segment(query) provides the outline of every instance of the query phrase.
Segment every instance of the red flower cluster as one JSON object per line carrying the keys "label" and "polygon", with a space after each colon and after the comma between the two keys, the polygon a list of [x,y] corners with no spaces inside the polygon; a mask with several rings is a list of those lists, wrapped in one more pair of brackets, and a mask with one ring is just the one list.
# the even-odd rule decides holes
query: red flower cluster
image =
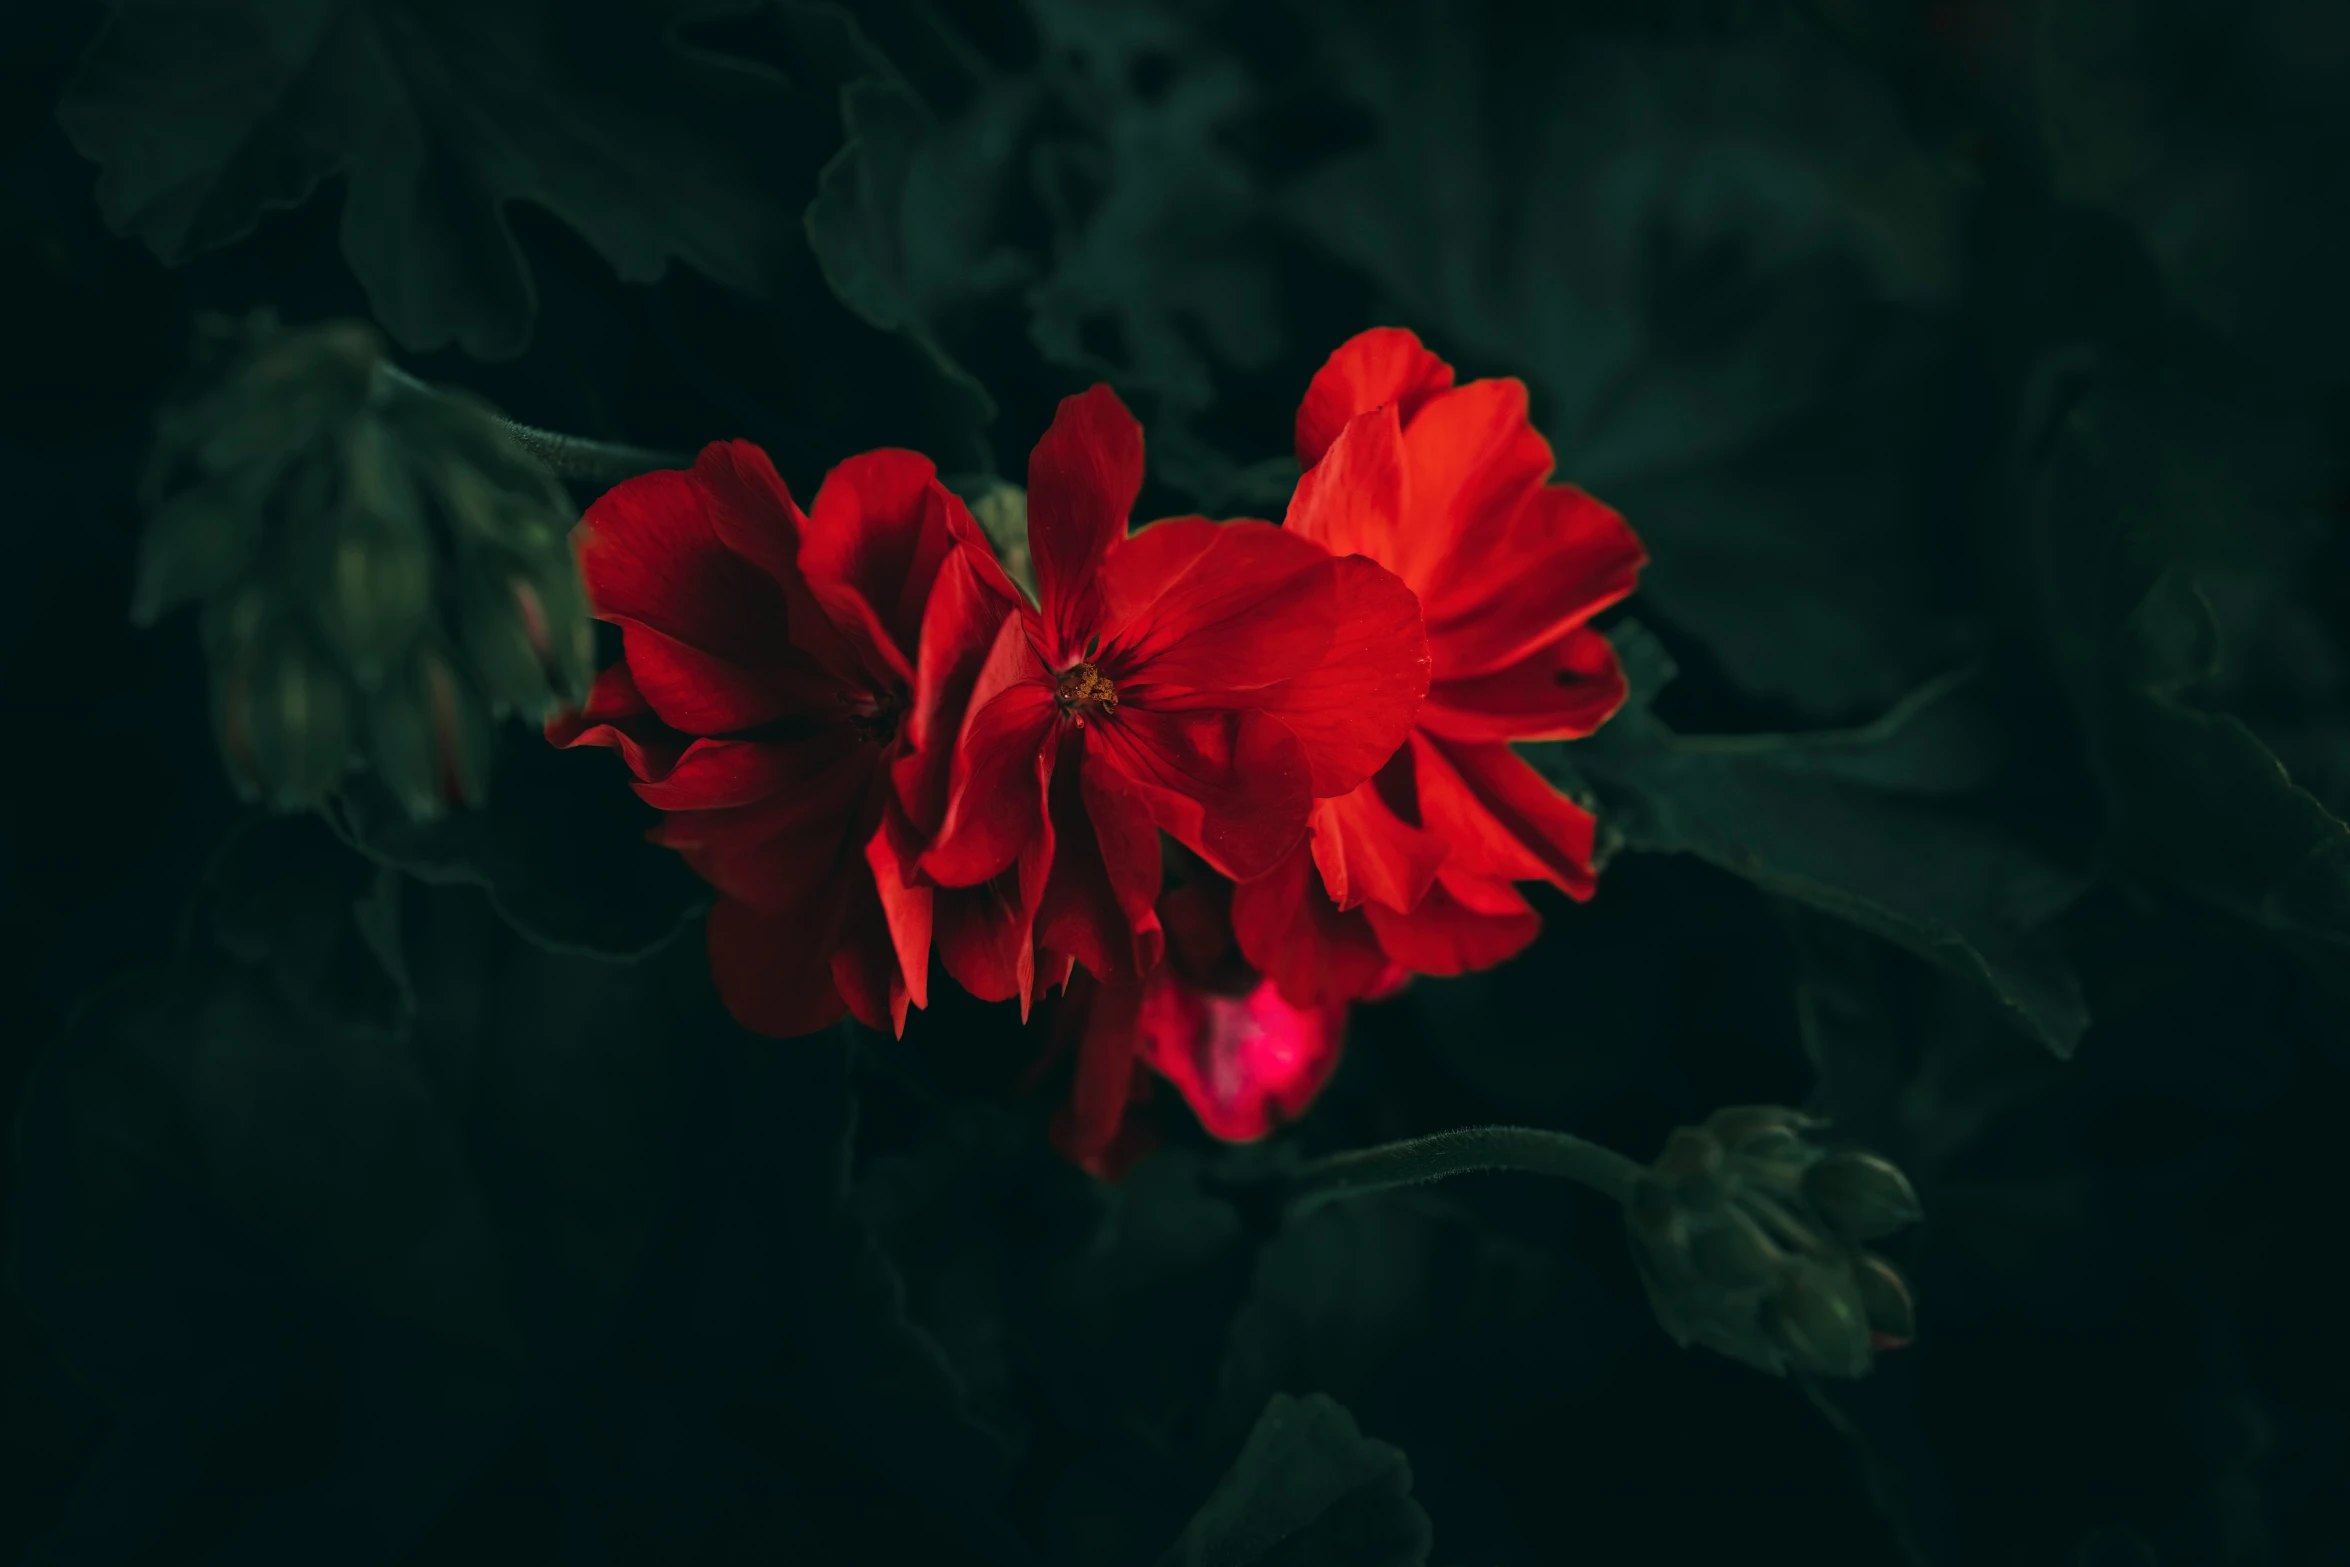
{"label": "red flower cluster", "polygon": [[981,531],[920,455],[881,450],[837,466],[804,514],[757,447],[715,443],[691,469],[628,480],[589,508],[577,547],[596,613],[622,627],[624,662],[604,672],[585,711],[549,724],[555,742],[615,747],[664,821],[656,832],[718,890],[707,936],[720,992],[745,1025],[780,1036],[815,1030],[847,1010],[872,1027],[902,1028],[907,1004],[925,1005],[929,959],[983,1000],[1064,990],[1059,1035],[1077,1049],[1076,1088],[1059,1137],[1080,1163],[1112,1169],[1135,1149],[1124,1115],[1154,1073],[1174,1084],[1215,1135],[1246,1140],[1301,1112],[1335,1066],[1346,1004],[1404,982],[1496,963],[1531,941],[1539,921],[1513,884],[1546,879],[1577,898],[1590,894],[1592,821],[1509,750],[1510,740],[1587,735],[1621,702],[1623,681],[1590,615],[1630,591],[1643,554],[1618,516],[1577,490],[1547,483],[1552,463],[1514,380],[1452,385],[1452,372],[1406,332],[1375,330],[1344,345],[1309,387],[1296,432],[1305,474],[1283,524],[1181,517],[1127,531],[1143,475],[1142,430],[1107,387],[1067,399],[1030,461],[1028,509],[1035,603],[1006,579]]}

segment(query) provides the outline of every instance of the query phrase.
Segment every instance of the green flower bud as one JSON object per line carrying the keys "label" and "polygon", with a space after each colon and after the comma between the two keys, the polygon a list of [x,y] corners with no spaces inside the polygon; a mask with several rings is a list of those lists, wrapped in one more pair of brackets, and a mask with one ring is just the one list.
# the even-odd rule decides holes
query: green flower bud
{"label": "green flower bud", "polygon": [[[592,625],[567,536],[578,512],[560,483],[484,403],[424,386],[392,367],[373,328],[346,322],[291,330],[260,314],[239,323],[210,318],[199,325],[191,386],[162,412],[143,487],[148,515],[132,612],[142,624],[191,599],[204,604],[224,752],[244,787],[285,807],[312,804],[342,778],[352,739],[413,810],[428,813],[482,797],[489,721],[515,711],[533,719],[584,699],[592,679]],[[329,734],[343,737],[330,763]]]}
{"label": "green flower bud", "polygon": [[1741,1107],[1719,1111],[1702,1126],[1674,1131],[1655,1164],[1634,1185],[1625,1208],[1636,1259],[1659,1321],[1678,1343],[1699,1344],[1775,1375],[1792,1368],[1847,1378],[1865,1374],[1875,1351],[1907,1342],[1914,1334],[1914,1312],[1906,1285],[1888,1262],[1858,1248],[1863,1230],[1871,1239],[1919,1216],[1915,1196],[1896,1168],[1871,1154],[1825,1152],[1810,1138],[1824,1123],[1782,1107]]}
{"label": "green flower bud", "polygon": [[329,657],[294,625],[269,621],[257,595],[241,597],[212,627],[216,727],[223,753],[242,794],[286,810],[312,806],[340,783],[352,760],[352,722],[348,694]]}
{"label": "green flower bud", "polygon": [[1877,1240],[1920,1219],[1922,1211],[1912,1185],[1898,1168],[1878,1156],[1858,1151],[1845,1151],[1826,1156],[1805,1172],[1804,1191],[1821,1216],[1844,1237],[1857,1243]]}
{"label": "green flower bud", "polygon": [[485,798],[491,734],[489,714],[444,651],[428,641],[386,680],[370,701],[370,739],[378,773],[415,820],[430,820],[450,807],[479,805]]}

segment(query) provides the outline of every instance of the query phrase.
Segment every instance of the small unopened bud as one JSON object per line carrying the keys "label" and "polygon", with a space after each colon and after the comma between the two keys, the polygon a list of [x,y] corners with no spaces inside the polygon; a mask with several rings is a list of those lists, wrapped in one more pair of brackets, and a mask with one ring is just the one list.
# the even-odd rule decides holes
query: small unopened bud
{"label": "small unopened bud", "polygon": [[215,637],[229,644],[215,659],[217,726],[225,760],[242,793],[284,810],[310,807],[338,785],[352,760],[349,697],[330,660],[299,633],[280,624],[248,637]]}
{"label": "small unopened bud", "polygon": [[971,503],[972,515],[986,535],[1009,577],[1033,596],[1036,590],[1033,564],[1028,541],[1028,521],[1025,490],[999,481],[979,494]]}
{"label": "small unopened bud", "polygon": [[1897,1167],[1877,1155],[1855,1150],[1825,1155],[1804,1176],[1804,1192],[1824,1219],[1847,1239],[1859,1242],[1875,1241],[1919,1220],[1922,1211],[1913,1187]]}
{"label": "small unopened bud", "polygon": [[1810,1139],[1823,1123],[1792,1110],[1764,1105],[1719,1111],[1701,1127],[1677,1129],[1653,1166],[1635,1183],[1626,1203],[1627,1226],[1657,1319],[1679,1343],[1699,1344],[1776,1375],[1791,1366],[1817,1374],[1852,1378],[1868,1371],[1873,1352],[1906,1342],[1915,1330],[1908,1288],[1890,1264],[1858,1247],[1863,1231],[1874,1238],[1918,1217],[1916,1198],[1896,1168],[1871,1154],[1826,1152]]}
{"label": "small unopened bud", "polygon": [[379,773],[413,818],[428,821],[452,806],[478,805],[486,795],[486,766],[490,742],[489,718],[446,656],[437,647],[425,645],[375,693],[370,706],[370,740]]}
{"label": "small unopened bud", "polygon": [[1913,1341],[1916,1335],[1914,1304],[1907,1282],[1889,1261],[1874,1254],[1864,1254],[1854,1274],[1872,1337],[1872,1346],[1879,1350],[1903,1347]]}

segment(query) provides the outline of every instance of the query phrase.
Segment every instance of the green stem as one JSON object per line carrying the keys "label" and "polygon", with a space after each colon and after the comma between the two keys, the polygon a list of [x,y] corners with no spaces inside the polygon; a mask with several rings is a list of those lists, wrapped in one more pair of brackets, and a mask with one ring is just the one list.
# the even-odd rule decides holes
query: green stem
{"label": "green stem", "polygon": [[1522,1127],[1481,1127],[1450,1131],[1337,1155],[1308,1165],[1291,1180],[1289,1201],[1293,1211],[1302,1211],[1336,1198],[1423,1183],[1462,1173],[1508,1170],[1572,1179],[1621,1203],[1627,1201],[1644,1167],[1612,1150],[1566,1133]]}
{"label": "green stem", "polygon": [[[511,437],[558,478],[590,483],[611,484],[652,470],[692,467],[693,455],[598,441],[525,425],[500,417],[498,421]],[[387,381],[404,389],[439,397],[438,389],[385,360],[377,367]]]}

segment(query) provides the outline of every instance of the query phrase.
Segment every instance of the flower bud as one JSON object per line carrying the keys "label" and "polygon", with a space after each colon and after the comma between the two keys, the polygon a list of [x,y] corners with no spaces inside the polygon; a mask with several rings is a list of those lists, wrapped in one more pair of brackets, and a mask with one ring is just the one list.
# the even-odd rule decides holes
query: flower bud
{"label": "flower bud", "polygon": [[379,775],[415,820],[430,820],[451,807],[479,805],[486,797],[487,765],[491,741],[490,718],[443,650],[428,642],[382,685],[370,702],[370,739]]}
{"label": "flower bud", "polygon": [[220,744],[241,794],[287,810],[311,806],[340,783],[352,759],[350,706],[347,693],[329,658],[293,625],[267,622],[256,598],[247,596],[213,627],[216,721]]}
{"label": "flower bud", "polygon": [[[428,813],[481,797],[489,721],[512,711],[533,718],[584,699],[592,676],[592,629],[567,535],[577,512],[561,485],[484,403],[423,386],[392,368],[372,327],[348,322],[294,330],[260,314],[237,324],[210,317],[199,326],[192,384],[163,411],[143,488],[148,514],[132,613],[143,624],[189,599],[204,604],[225,755],[245,787],[284,806],[312,804],[341,779],[351,736],[411,808]],[[327,760],[329,733],[340,733],[343,749]]]}
{"label": "flower bud", "polygon": [[1915,1196],[1896,1168],[1871,1154],[1824,1151],[1809,1137],[1824,1124],[1793,1110],[1768,1106],[1724,1109],[1700,1127],[1675,1130],[1656,1162],[1635,1184],[1625,1207],[1636,1259],[1660,1324],[1681,1344],[1699,1344],[1776,1375],[1790,1366],[1824,1376],[1864,1375],[1875,1351],[1904,1344],[1914,1335],[1914,1312],[1906,1284],[1888,1262],[1858,1247],[1860,1238],[1882,1235],[1919,1216]]}
{"label": "flower bud", "polygon": [[1845,1151],[1826,1156],[1811,1167],[1804,1176],[1804,1191],[1821,1216],[1846,1239],[1858,1242],[1874,1241],[1919,1220],[1922,1211],[1913,1187],[1899,1169],[1879,1156],[1859,1151]]}

